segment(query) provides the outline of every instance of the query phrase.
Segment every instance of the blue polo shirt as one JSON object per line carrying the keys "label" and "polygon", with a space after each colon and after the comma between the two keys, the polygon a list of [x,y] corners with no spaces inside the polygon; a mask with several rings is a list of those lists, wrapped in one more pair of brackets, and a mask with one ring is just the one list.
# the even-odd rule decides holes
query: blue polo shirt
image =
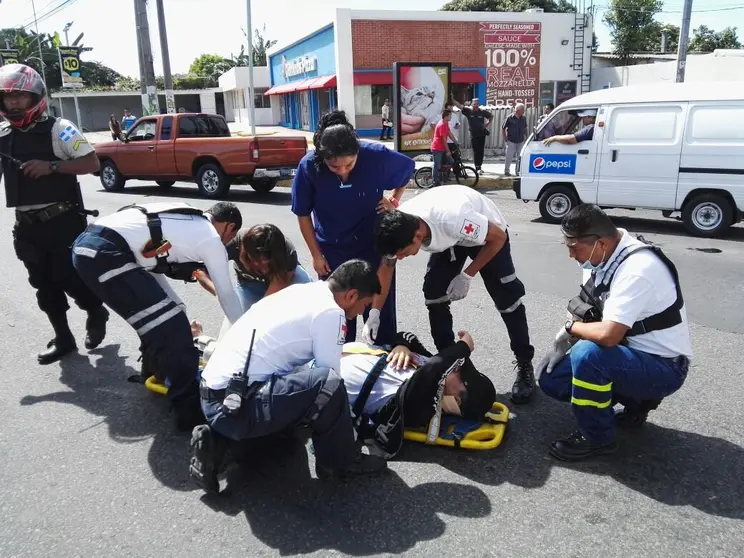
{"label": "blue polo shirt", "polygon": [[391,190],[407,185],[415,170],[415,163],[410,157],[391,150],[378,143],[361,141],[357,161],[346,183],[342,183],[340,177],[331,171],[323,164],[319,172],[314,165],[314,151],[308,152],[300,162],[292,184],[292,212],[298,216],[313,216],[315,232],[319,244],[330,244],[342,247],[358,247],[362,244],[373,243],[375,223],[377,218],[377,206],[385,190]]}

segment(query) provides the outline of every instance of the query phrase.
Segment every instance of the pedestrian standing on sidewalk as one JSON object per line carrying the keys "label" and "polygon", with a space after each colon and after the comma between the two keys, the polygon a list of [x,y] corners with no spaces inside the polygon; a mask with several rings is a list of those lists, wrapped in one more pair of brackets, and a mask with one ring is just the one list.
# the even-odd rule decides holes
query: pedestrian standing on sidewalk
{"label": "pedestrian standing on sidewalk", "polygon": [[[301,232],[312,256],[313,266],[320,280],[324,280],[340,265],[352,259],[363,259],[377,269],[382,258],[375,248],[374,229],[379,213],[397,206],[415,170],[413,159],[375,142],[360,141],[343,111],[334,111],[323,115],[313,138],[315,149],[307,153],[299,164],[292,186],[292,211],[297,216]],[[394,280],[384,307],[365,312],[365,336],[380,344],[390,344],[397,332]],[[356,318],[347,322],[347,342],[356,340]],[[385,190],[393,190],[392,196],[384,196]]]}
{"label": "pedestrian standing on sidewalk", "polygon": [[474,164],[478,173],[482,172],[481,168],[483,163],[486,138],[490,134],[489,127],[493,118],[491,113],[480,108],[479,99],[475,97],[472,101],[472,108],[464,106],[455,99],[451,98],[452,103],[461,110],[463,114],[468,120],[471,138],[471,142],[474,153]]}
{"label": "pedestrian standing on sidewalk", "polygon": [[448,163],[451,157],[451,153],[448,141],[451,137],[451,132],[449,127],[449,123],[451,116],[451,110],[445,109],[442,113],[442,118],[436,126],[430,148],[433,156],[433,180],[432,187],[440,186],[442,182],[442,165]]}
{"label": "pedestrian standing on sidewalk", "polygon": [[388,140],[392,140],[393,124],[390,118],[390,106],[389,101],[390,100],[386,99],[381,109],[382,115],[382,123],[380,139],[381,141]]}
{"label": "pedestrian standing on sidewalk", "polygon": [[504,176],[510,176],[510,168],[513,158],[519,155],[526,137],[527,125],[527,121],[524,115],[525,109],[525,104],[519,103],[514,106],[514,111],[511,115],[507,117],[502,126],[502,131],[506,146],[505,169]]}

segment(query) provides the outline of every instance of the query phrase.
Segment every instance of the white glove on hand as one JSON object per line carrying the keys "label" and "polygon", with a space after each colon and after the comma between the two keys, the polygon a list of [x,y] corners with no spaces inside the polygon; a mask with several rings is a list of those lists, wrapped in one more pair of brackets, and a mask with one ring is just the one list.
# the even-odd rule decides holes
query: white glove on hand
{"label": "white glove on hand", "polygon": [[374,340],[376,339],[380,323],[380,310],[376,309],[371,309],[367,320],[364,325],[362,334],[364,342],[368,344],[374,344]]}
{"label": "white glove on hand", "polygon": [[544,356],[537,368],[538,374],[547,373],[545,374],[550,374],[554,368],[566,355],[572,345],[572,336],[563,327],[558,333],[553,344],[553,349]]}
{"label": "white glove on hand", "polygon": [[463,272],[462,272],[452,280],[448,287],[446,293],[450,301],[457,301],[465,298],[468,292],[472,277]]}

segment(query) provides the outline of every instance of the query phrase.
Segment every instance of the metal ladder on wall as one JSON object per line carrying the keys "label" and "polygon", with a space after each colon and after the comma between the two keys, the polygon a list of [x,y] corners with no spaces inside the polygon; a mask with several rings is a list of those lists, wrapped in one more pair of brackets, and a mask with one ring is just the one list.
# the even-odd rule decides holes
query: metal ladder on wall
{"label": "metal ladder on wall", "polygon": [[[578,94],[582,94],[590,91],[591,85],[591,62],[587,72],[585,72],[583,63],[585,54],[587,47],[585,43],[586,15],[585,10],[585,2],[581,0],[575,1],[575,24],[573,28],[574,36],[574,55],[572,67],[577,73],[577,79],[579,82],[579,89]],[[591,50],[591,44],[587,46]]]}

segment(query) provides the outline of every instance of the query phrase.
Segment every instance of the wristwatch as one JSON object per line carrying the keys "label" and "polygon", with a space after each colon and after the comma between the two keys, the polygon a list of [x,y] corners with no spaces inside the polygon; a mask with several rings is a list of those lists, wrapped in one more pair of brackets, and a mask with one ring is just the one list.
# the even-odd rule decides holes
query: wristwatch
{"label": "wristwatch", "polygon": [[53,161],[49,163],[49,168],[50,172],[54,173],[58,172],[58,162],[54,161]]}
{"label": "wristwatch", "polygon": [[575,322],[576,321],[572,319],[568,319],[570,320],[567,320],[564,326],[566,332],[570,334],[571,334],[571,329]]}

